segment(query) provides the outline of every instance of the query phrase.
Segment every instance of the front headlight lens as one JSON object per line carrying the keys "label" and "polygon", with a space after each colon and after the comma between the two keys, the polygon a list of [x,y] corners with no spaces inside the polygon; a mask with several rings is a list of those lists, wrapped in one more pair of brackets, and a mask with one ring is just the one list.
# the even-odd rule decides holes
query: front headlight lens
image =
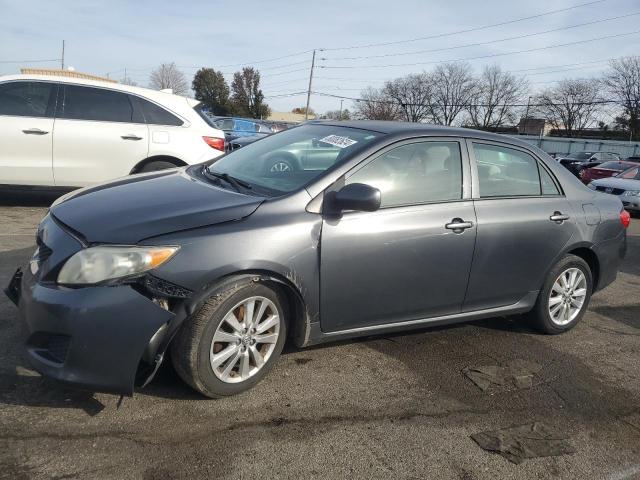
{"label": "front headlight lens", "polygon": [[623,196],[640,196],[640,191],[628,190],[623,193]]}
{"label": "front headlight lens", "polygon": [[178,251],[179,247],[173,246],[150,247],[128,246],[98,246],[85,249],[78,252],[66,261],[58,276],[58,283],[64,285],[81,285],[94,284],[110,280],[137,275],[160,266],[167,261]]}
{"label": "front headlight lens", "polygon": [[594,183],[590,183],[586,186],[589,186],[587,187],[593,190],[596,190],[596,185],[592,184]]}

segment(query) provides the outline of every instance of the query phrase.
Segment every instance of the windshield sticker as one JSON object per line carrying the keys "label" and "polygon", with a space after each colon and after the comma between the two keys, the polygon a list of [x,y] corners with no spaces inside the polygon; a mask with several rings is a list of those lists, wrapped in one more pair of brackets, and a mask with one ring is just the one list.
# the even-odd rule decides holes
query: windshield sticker
{"label": "windshield sticker", "polygon": [[347,137],[335,135],[330,135],[320,139],[319,141],[325,143],[341,148],[345,148],[357,143],[358,142]]}

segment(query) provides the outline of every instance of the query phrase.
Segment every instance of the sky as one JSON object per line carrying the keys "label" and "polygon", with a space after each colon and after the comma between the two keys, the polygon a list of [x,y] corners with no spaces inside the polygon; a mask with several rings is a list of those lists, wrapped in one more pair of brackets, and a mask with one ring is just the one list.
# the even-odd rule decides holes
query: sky
{"label": "sky", "polygon": [[[467,59],[477,73],[486,65],[498,64],[504,69],[527,77],[533,92],[551,86],[560,79],[597,76],[607,68],[607,60],[625,55],[640,55],[640,0],[480,0],[344,0],[194,1],[136,0],[32,1],[0,0],[0,75],[18,73],[22,66],[59,68],[63,38],[65,42],[65,64],[83,72],[121,79],[125,73],[143,87],[148,85],[150,70],[162,63],[176,62],[190,83],[197,69],[204,66],[223,71],[227,80],[244,65],[252,65],[261,71],[263,91],[273,111],[287,111],[305,104],[313,49],[317,50],[312,91],[356,99],[364,86],[380,86],[386,80],[431,69],[439,62]],[[340,99],[313,93],[310,106],[319,113],[340,108]],[[352,108],[353,101],[344,99],[343,108]]]}

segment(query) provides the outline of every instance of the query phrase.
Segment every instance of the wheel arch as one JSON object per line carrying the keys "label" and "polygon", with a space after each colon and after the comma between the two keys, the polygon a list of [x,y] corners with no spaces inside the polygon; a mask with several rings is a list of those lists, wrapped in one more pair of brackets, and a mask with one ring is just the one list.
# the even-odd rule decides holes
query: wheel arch
{"label": "wheel arch", "polygon": [[570,250],[565,253],[567,254],[571,254],[583,259],[588,265],[592,275],[593,287],[593,291],[597,291],[600,274],[600,261],[596,253],[590,248],[586,246],[579,246]]}
{"label": "wheel arch", "polygon": [[139,162],[131,169],[130,174],[134,174],[140,172],[142,168],[148,164],[153,162],[158,161],[168,162],[173,164],[177,167],[185,166],[188,164],[180,159],[176,157],[168,155],[155,155],[144,159]]}

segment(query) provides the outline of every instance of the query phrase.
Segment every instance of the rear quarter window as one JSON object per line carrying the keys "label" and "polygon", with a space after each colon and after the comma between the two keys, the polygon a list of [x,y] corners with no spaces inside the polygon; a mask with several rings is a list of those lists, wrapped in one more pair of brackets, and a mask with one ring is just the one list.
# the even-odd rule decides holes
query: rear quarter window
{"label": "rear quarter window", "polygon": [[181,126],[185,123],[179,118],[165,109],[149,101],[139,97],[135,97],[138,106],[147,124],[170,126]]}

